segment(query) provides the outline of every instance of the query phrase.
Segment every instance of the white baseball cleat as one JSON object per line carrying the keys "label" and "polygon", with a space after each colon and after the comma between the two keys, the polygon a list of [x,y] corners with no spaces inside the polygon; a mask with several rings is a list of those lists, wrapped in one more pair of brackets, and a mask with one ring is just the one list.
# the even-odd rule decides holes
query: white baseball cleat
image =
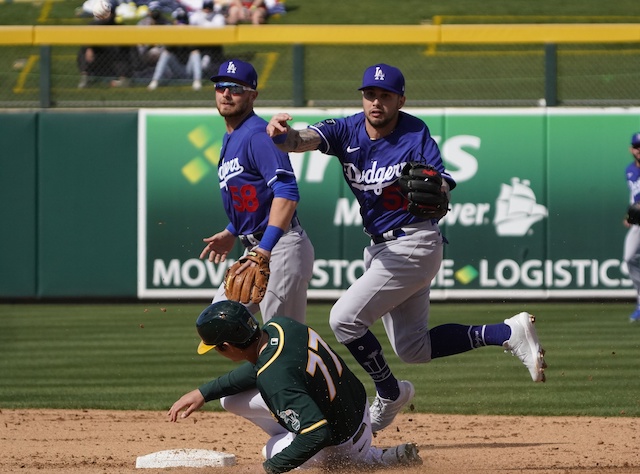
{"label": "white baseball cleat", "polygon": [[158,86],[158,81],[156,80],[152,80],[147,87],[149,91],[150,90],[155,90]]}
{"label": "white baseball cleat", "polygon": [[513,355],[518,357],[529,370],[531,377],[534,382],[545,382],[546,378],[544,370],[548,367],[544,359],[545,351],[540,345],[534,325],[536,317],[526,312],[525,311],[503,321],[512,329],[511,337],[503,345],[505,351],[510,351]]}
{"label": "white baseball cleat", "polygon": [[419,455],[419,451],[416,444],[412,443],[406,443],[391,448],[383,449],[381,460],[383,465],[391,466],[394,465],[422,465],[423,461]]}
{"label": "white baseball cleat", "polygon": [[415,389],[411,382],[407,381],[398,381],[400,392],[399,397],[395,400],[391,400],[382,398],[377,394],[370,408],[370,415],[372,432],[376,432],[381,430],[390,425],[396,416],[400,411],[415,395]]}

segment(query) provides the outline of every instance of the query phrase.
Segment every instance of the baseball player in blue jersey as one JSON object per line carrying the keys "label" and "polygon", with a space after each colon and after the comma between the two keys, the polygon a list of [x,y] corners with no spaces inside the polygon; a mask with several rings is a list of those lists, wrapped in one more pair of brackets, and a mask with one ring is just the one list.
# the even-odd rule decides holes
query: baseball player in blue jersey
{"label": "baseball player in blue jersey", "polygon": [[[307,235],[300,225],[296,212],[299,196],[296,179],[288,155],[277,149],[265,131],[266,121],[255,114],[252,106],[258,95],[258,77],[253,65],[233,58],[220,65],[218,74],[210,78],[215,84],[216,106],[226,125],[218,168],[218,175],[223,204],[230,222],[223,231],[204,239],[207,244],[199,256],[217,264],[224,261],[238,238],[247,251],[251,250],[270,258],[269,265],[271,275],[264,298],[259,304],[247,303],[253,314],[260,310],[264,323],[276,314],[290,314],[303,320],[306,310],[308,284],[312,276],[314,250]],[[222,284],[212,302],[226,300],[225,289]]]}
{"label": "baseball player in blue jersey", "polygon": [[367,468],[389,466],[423,464],[414,443],[405,443],[386,449],[371,446],[372,436],[365,388],[341,358],[313,329],[288,317],[275,316],[260,329],[254,316],[239,302],[222,301],[209,305],[196,320],[196,328],[202,340],[197,351],[202,354],[214,349],[223,356],[233,361],[247,361],[243,365],[224,375],[215,379],[184,395],[168,411],[169,419],[174,422],[179,418],[185,418],[208,402],[219,399],[226,410],[249,419],[271,436],[263,450],[266,460],[263,464],[264,471],[270,474],[286,472],[301,466],[329,469],[359,466]]}
{"label": "baseball player in blue jersey", "polygon": [[345,345],[375,383],[377,395],[371,406],[371,419],[374,432],[385,428],[414,396],[414,388],[410,381],[397,381],[383,355],[380,343],[368,328],[381,318],[393,350],[406,363],[424,363],[436,358],[457,354],[488,345],[501,346],[519,358],[528,369],[534,382],[544,382],[546,363],[534,326],[535,317],[524,312],[507,319],[502,323],[477,326],[447,324],[428,329],[430,284],[438,272],[442,261],[444,240],[436,219],[422,219],[408,211],[407,199],[399,191],[398,180],[406,163],[420,162],[433,166],[442,176],[442,193],[446,194],[457,185],[444,168],[439,149],[423,121],[400,110],[405,104],[405,80],[400,70],[386,64],[377,64],[366,69],[361,87],[363,112],[344,118],[324,120],[303,130],[294,130],[287,123],[293,117],[283,112],[271,118],[266,130],[281,150],[289,152],[317,150],[337,157],[342,166],[344,177],[359,203],[365,230],[371,237],[371,243],[364,251],[365,272],[338,300],[331,310],[330,324],[338,341]]}
{"label": "baseball player in blue jersey", "polygon": [[[624,248],[624,254],[623,258],[627,266],[629,275],[637,294],[637,302],[635,311],[630,315],[630,322],[640,322],[640,223],[637,218],[638,216],[632,215],[632,208],[624,221],[625,226],[629,228],[625,237]],[[640,132],[634,134],[631,138],[630,151],[634,159],[626,168],[626,178],[630,193],[630,200],[631,204],[640,203]]]}

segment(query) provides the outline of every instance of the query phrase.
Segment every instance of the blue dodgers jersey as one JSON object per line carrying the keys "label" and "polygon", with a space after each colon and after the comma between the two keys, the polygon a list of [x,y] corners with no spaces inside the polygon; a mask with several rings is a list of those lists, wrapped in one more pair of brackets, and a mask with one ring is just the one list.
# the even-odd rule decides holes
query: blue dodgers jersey
{"label": "blue dodgers jersey", "polygon": [[274,195],[270,185],[278,179],[278,174],[295,176],[288,155],[277,148],[266,132],[266,121],[253,113],[231,133],[224,134],[218,169],[218,175],[224,208],[230,221],[240,235],[262,232],[266,229],[272,202]]}
{"label": "blue dodgers jersey", "polygon": [[424,122],[418,118],[400,111],[397,127],[390,135],[378,140],[371,140],[366,132],[364,111],[345,118],[325,120],[310,126],[321,135],[323,142],[319,148],[322,153],[336,156],[341,162],[344,176],[360,205],[360,211],[366,232],[372,235],[379,235],[390,230],[424,220],[407,212],[408,201],[401,193],[397,181],[405,164],[412,161],[416,161],[433,165],[449,183],[453,190],[455,182],[445,170],[438,146],[431,136],[428,128]]}
{"label": "blue dodgers jersey", "polygon": [[635,160],[627,166],[626,170],[626,178],[627,182],[630,192],[630,203],[640,202],[640,168],[636,164]]}

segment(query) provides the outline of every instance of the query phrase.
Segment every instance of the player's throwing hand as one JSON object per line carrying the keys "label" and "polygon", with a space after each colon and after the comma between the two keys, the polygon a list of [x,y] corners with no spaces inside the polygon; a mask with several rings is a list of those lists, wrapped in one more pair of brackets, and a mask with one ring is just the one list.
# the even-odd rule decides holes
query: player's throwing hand
{"label": "player's throwing hand", "polygon": [[272,117],[267,125],[266,130],[268,135],[273,138],[280,135],[287,134],[290,129],[290,127],[287,122],[293,119],[293,117],[286,113],[278,113]]}

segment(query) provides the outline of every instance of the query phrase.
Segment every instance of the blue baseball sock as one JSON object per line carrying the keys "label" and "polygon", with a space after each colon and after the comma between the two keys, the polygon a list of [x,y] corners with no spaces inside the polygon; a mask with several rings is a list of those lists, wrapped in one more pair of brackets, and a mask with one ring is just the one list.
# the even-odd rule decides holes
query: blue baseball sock
{"label": "blue baseball sock", "polygon": [[446,324],[434,327],[430,332],[432,350],[431,359],[448,356],[461,353],[484,346],[491,345],[501,346],[511,336],[511,328],[503,322],[498,324],[478,326],[471,326],[456,324]]}
{"label": "blue baseball sock", "polygon": [[345,345],[358,362],[371,377],[376,387],[376,390],[380,397],[393,400],[397,399],[399,395],[398,381],[393,375],[383,354],[381,345],[375,336],[369,330],[363,336]]}

